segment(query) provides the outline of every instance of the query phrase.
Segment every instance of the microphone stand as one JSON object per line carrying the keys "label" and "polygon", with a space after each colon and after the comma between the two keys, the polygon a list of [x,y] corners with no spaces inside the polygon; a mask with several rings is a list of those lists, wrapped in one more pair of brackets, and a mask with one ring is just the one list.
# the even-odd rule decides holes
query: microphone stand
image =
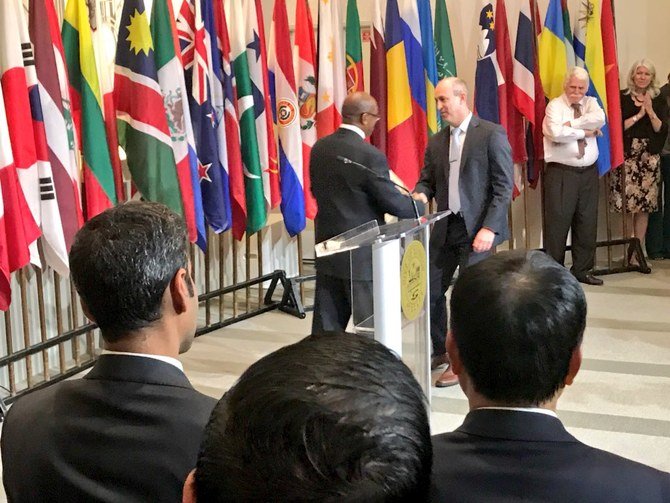
{"label": "microphone stand", "polygon": [[369,167],[344,156],[338,155],[335,157],[344,164],[354,165],[373,175],[375,178],[389,182],[393,185],[398,188],[409,196],[412,203],[416,220],[420,222],[421,220],[416,203],[416,200],[412,196],[411,192],[405,187],[395,182],[389,178],[387,178],[379,174]]}

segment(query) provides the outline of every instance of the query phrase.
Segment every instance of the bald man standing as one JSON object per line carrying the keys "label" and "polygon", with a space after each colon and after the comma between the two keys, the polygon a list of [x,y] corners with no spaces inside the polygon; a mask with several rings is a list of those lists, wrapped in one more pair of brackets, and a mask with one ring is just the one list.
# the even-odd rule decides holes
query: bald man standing
{"label": "bald man standing", "polygon": [[[366,92],[351,93],[345,100],[342,109],[343,123],[336,132],[317,141],[311,150],[310,165],[311,188],[318,205],[318,212],[315,218],[315,241],[319,243],[373,220],[383,226],[385,212],[401,218],[413,218],[415,214],[414,204],[411,198],[398,191],[391,182],[386,158],[379,150],[363,140],[372,134],[380,113],[375,99]],[[353,251],[350,260],[348,252],[316,259],[316,289],[312,333],[345,330],[353,311],[355,325],[373,315],[371,248]],[[342,162],[341,155],[368,168]],[[424,210],[423,203],[416,201],[420,215]]]}

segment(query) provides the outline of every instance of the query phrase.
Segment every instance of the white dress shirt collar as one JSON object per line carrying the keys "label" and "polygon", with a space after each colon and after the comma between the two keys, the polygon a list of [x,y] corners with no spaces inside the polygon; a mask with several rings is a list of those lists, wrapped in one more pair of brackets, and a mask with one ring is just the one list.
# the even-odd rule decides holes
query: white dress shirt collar
{"label": "white dress shirt collar", "polygon": [[[469,126],[469,124],[473,116],[472,112],[470,112],[463,120],[460,125],[456,126],[460,129],[461,133],[462,134],[468,133],[467,132],[467,130]],[[450,134],[452,130],[453,131],[454,127],[450,127]]]}
{"label": "white dress shirt collar", "polygon": [[113,351],[103,349],[101,355],[119,355],[132,356],[155,359],[172,365],[177,368],[183,372],[183,367],[182,363],[178,360],[174,358],[162,355],[158,355],[138,353],[129,352]]}
{"label": "white dress shirt collar", "polygon": [[355,125],[349,124],[344,124],[344,123],[340,125],[341,130],[342,129],[346,129],[352,131],[356,133],[364,140],[365,140],[365,134],[362,129]]}
{"label": "white dress shirt collar", "polygon": [[508,410],[524,412],[537,413],[546,415],[558,418],[558,415],[552,410],[536,407],[510,407],[494,406],[489,407],[481,407],[475,410],[487,410],[485,409],[494,410]]}

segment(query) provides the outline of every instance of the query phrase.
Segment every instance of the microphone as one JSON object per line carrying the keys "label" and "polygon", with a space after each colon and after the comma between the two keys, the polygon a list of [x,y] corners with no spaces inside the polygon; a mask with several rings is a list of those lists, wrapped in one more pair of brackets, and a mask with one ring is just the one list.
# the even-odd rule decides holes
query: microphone
{"label": "microphone", "polygon": [[412,196],[411,192],[405,187],[395,182],[389,178],[387,178],[379,174],[368,166],[364,165],[342,155],[337,155],[336,159],[340,161],[344,164],[349,164],[354,165],[360,168],[373,175],[375,178],[389,182],[393,185],[398,188],[405,193],[408,194],[412,203],[415,215],[417,221],[421,220],[416,202]]}

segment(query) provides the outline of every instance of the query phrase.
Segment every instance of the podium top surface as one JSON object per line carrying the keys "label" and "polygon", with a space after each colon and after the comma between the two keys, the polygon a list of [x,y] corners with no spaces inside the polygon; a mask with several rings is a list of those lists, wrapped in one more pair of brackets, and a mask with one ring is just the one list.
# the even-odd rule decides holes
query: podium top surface
{"label": "podium top surface", "polygon": [[424,216],[419,219],[406,219],[380,226],[376,221],[371,221],[317,244],[315,248],[316,258],[345,252],[383,242],[406,237],[416,233],[435,222],[449,215],[451,211],[442,211]]}

